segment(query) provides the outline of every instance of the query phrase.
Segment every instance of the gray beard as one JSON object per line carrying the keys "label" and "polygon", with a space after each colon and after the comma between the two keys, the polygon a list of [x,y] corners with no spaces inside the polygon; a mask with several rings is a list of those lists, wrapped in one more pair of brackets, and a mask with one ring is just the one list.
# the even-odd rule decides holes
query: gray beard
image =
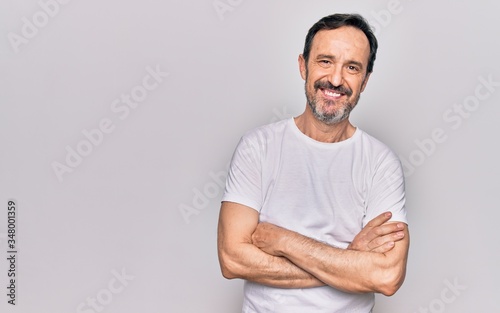
{"label": "gray beard", "polygon": [[306,89],[306,94],[307,102],[312,111],[313,115],[320,121],[328,125],[333,125],[341,122],[345,120],[349,117],[351,112],[356,105],[359,100],[359,96],[353,103],[346,101],[342,104],[341,108],[332,113],[328,114],[323,112],[319,112],[317,109],[317,100],[315,95],[309,95]]}

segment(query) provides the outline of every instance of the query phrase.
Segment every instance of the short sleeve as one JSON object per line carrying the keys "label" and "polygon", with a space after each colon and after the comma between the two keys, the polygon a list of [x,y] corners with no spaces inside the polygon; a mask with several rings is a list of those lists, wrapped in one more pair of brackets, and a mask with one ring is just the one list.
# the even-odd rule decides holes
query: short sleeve
{"label": "short sleeve", "polygon": [[226,182],[225,191],[221,201],[226,201],[238,203],[252,208],[258,211],[261,209],[263,200],[262,197],[262,166],[261,162],[262,148],[262,142],[255,139],[253,141],[251,136],[244,136],[238,144],[233,155],[229,168]]}
{"label": "short sleeve", "polygon": [[403,168],[399,159],[392,153],[388,158],[384,159],[376,168],[373,174],[372,184],[371,185],[367,200],[367,208],[366,215],[363,221],[363,227],[371,220],[380,214],[387,211],[392,211],[392,216],[391,221],[395,221],[408,223],[406,214],[405,199],[405,185]]}

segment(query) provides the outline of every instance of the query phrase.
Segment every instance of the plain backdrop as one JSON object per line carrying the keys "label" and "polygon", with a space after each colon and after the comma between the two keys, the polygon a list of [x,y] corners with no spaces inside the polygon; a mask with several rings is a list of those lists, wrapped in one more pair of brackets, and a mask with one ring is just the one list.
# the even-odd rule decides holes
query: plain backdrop
{"label": "plain backdrop", "polygon": [[[29,313],[106,312],[182,312],[233,313],[241,310],[242,280],[226,281],[220,274],[216,250],[216,228],[226,168],[238,140],[245,131],[276,120],[301,114],[306,104],[297,62],[308,28],[324,15],[341,12],[363,14],[375,28],[380,47],[372,76],[351,118],[354,124],[389,145],[405,163],[411,243],[406,282],[394,297],[377,296],[376,313],[455,312],[498,312],[500,306],[498,229],[499,143],[500,56],[498,1],[422,1],[400,0],[348,1],[179,0],[107,1],[3,0],[0,4],[0,288],[0,311]],[[7,200],[16,201],[16,306],[8,304],[8,271]]]}

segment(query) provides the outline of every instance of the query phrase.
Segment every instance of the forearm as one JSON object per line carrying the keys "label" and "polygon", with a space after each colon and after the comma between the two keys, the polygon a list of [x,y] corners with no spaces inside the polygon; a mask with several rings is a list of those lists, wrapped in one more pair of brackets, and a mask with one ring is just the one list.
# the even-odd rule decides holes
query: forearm
{"label": "forearm", "polygon": [[372,258],[379,256],[375,253],[363,252],[343,249],[332,247],[309,238],[299,236],[295,236],[287,239],[283,250],[279,250],[283,256],[301,268],[306,269],[310,273],[334,288],[348,292],[377,292],[376,287],[372,282],[371,276],[373,275]]}
{"label": "forearm", "polygon": [[310,273],[302,269],[284,257],[273,256],[266,253],[256,247],[250,243],[241,243],[238,248],[230,251],[219,249],[219,255],[223,276],[229,279],[239,278],[270,286],[282,288],[306,288],[326,285]]}
{"label": "forearm", "polygon": [[252,241],[252,234],[258,224],[259,215],[255,210],[233,202],[223,202],[220,213],[218,229],[218,253],[221,269],[223,276],[229,279],[235,278],[239,278],[271,286],[285,288],[304,288],[325,285],[309,273],[298,267],[285,258],[271,255],[255,246]]}
{"label": "forearm", "polygon": [[395,253],[400,253],[405,250],[404,243],[396,243],[400,246],[386,253],[379,253],[349,250],[339,249],[290,231],[283,239],[277,254],[285,257],[293,263],[332,287],[348,292],[374,292],[392,295],[400,286],[404,278],[406,259],[406,255],[402,258],[393,257]]}

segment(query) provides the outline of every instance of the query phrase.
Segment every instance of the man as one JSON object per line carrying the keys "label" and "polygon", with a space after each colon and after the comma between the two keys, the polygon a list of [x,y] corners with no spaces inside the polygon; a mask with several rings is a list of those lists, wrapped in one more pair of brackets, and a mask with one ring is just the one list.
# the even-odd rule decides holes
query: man
{"label": "man", "polygon": [[403,171],[397,156],[383,144],[350,123],[349,116],[366,86],[372,72],[378,43],[366,21],[360,15],[336,14],[322,19],[312,26],[307,35],[303,53],[298,57],[300,73],[305,82],[307,103],[304,113],[297,117],[261,127],[249,132],[242,137],[232,159],[221,207],[218,232],[218,248],[220,265],[224,278],[245,278],[243,312],[330,312],[371,312],[374,305],[374,292],[392,296],[404,281],[409,243],[409,237],[406,218]]}

